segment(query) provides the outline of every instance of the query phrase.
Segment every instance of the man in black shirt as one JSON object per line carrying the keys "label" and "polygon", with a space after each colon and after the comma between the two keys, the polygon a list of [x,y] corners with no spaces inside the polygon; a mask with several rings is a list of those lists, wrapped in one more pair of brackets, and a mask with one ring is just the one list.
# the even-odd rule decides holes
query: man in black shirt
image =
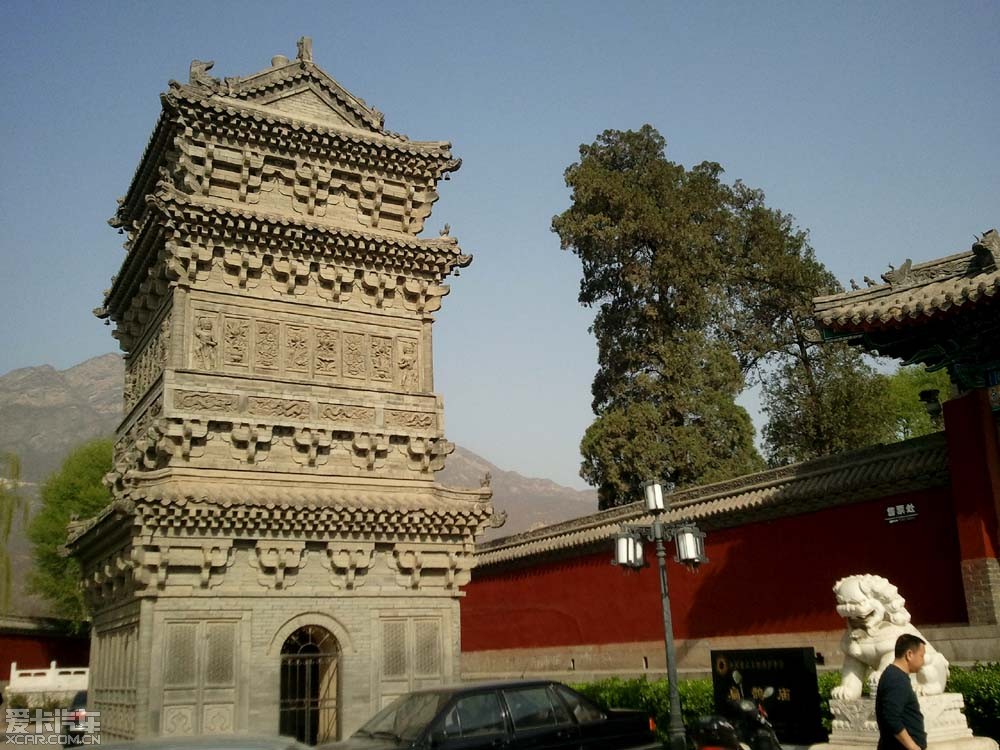
{"label": "man in black shirt", "polygon": [[876,717],[880,734],[878,750],[926,750],[927,740],[923,719],[918,700],[911,683],[910,675],[918,672],[924,664],[926,642],[914,634],[902,634],[896,641],[894,653],[895,659],[884,671],[878,683],[876,698]]}

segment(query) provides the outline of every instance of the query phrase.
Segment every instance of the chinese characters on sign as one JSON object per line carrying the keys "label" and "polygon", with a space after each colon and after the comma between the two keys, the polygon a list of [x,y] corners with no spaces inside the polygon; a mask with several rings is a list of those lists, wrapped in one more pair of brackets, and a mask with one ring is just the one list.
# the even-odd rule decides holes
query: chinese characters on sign
{"label": "chinese characters on sign", "polygon": [[6,743],[22,745],[56,745],[65,747],[100,744],[100,712],[58,708],[53,710],[21,708],[6,708]]}
{"label": "chinese characters on sign", "polygon": [[[724,704],[731,700],[751,699],[764,705],[782,743],[806,745],[827,741],[822,729],[816,668],[816,657],[813,648],[773,649],[711,651],[712,663],[713,689],[717,712],[724,713]],[[773,694],[765,698],[767,688],[773,688]]]}
{"label": "chinese characters on sign", "polygon": [[891,505],[886,507],[885,519],[887,523],[892,524],[915,519],[918,516],[915,504],[911,503]]}

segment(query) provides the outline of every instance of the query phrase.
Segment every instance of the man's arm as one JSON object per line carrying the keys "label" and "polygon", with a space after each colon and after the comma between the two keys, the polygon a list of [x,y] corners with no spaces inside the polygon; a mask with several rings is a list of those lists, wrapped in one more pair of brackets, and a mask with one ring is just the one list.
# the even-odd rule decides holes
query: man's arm
{"label": "man's arm", "polygon": [[908,750],[922,750],[912,738],[906,729],[904,728],[893,736]]}

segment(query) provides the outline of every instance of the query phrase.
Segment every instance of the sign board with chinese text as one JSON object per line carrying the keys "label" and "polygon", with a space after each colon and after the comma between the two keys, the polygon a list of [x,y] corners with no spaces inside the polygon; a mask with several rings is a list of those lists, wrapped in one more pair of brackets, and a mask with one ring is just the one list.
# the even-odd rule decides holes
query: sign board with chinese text
{"label": "sign board with chinese text", "polygon": [[[815,656],[814,648],[780,648],[782,649],[715,650],[711,651],[713,684],[716,711],[725,715],[728,701],[744,698],[762,701],[781,743],[807,745],[827,741],[827,735],[822,728]],[[769,687],[773,688],[773,696],[763,700],[764,691]],[[733,679],[738,672],[739,679]]]}
{"label": "sign board with chinese text", "polygon": [[902,504],[887,505],[885,511],[885,519],[887,523],[892,524],[915,519],[918,515],[915,503],[900,503]]}

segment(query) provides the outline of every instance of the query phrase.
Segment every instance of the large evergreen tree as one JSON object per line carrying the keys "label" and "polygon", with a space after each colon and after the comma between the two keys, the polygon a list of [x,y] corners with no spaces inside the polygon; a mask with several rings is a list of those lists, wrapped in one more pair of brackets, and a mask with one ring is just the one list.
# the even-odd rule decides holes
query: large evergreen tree
{"label": "large evergreen tree", "polygon": [[552,221],[563,245],[581,258],[583,270],[579,298],[581,304],[599,307],[592,328],[598,344],[599,369],[593,384],[595,420],[582,440],[583,476],[598,487],[601,508],[633,501],[637,485],[653,475],[678,485],[751,471],[762,463],[753,445],[753,427],[747,413],[733,401],[744,385],[740,365],[722,331],[727,318],[722,303],[733,283],[732,267],[741,229],[734,217],[739,192],[721,182],[721,166],[706,162],[689,170],[666,159],[664,138],[648,125],[637,131],[605,131],[594,144],[581,146],[581,159],[566,170],[566,183],[572,190],[572,205]]}
{"label": "large evergreen tree", "polygon": [[[571,206],[552,221],[563,248],[574,252],[583,262],[579,302],[598,309],[591,329],[597,339],[599,368],[592,387],[595,419],[582,440],[582,476],[598,488],[601,508],[634,501],[641,480],[657,475],[678,486],[732,477],[764,466],[754,447],[752,421],[734,400],[749,382],[789,381],[797,366],[804,371],[789,410],[814,408],[818,418],[786,421],[767,434],[769,447],[784,440],[782,430],[840,430],[818,450],[826,453],[849,440],[864,423],[864,412],[852,406],[878,378],[857,356],[830,357],[819,348],[811,319],[811,301],[816,295],[840,289],[833,277],[815,257],[804,232],[796,228],[792,217],[766,205],[763,193],[738,182],[726,185],[720,165],[709,161],[688,169],[666,158],[664,138],[648,124],[637,131],[605,131],[593,144],[580,146],[580,158],[564,175],[572,193]],[[814,366],[853,378],[867,387],[843,393],[835,406],[818,392],[825,384],[809,376]],[[812,433],[802,440],[817,442]]]}

